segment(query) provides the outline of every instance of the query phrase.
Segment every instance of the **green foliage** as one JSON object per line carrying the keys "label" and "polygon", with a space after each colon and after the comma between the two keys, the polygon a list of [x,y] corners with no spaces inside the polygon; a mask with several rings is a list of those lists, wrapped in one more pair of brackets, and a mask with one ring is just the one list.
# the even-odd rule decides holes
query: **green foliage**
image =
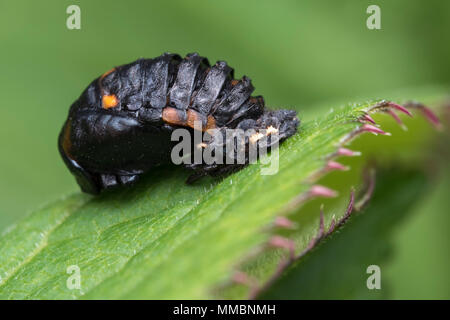
{"label": "green foliage", "polygon": [[[2,148],[0,190],[0,231],[38,205],[75,191],[77,186],[57,154],[56,138],[70,105],[93,78],[114,66],[142,57],[152,57],[167,51],[184,54],[196,51],[214,61],[222,58],[235,68],[237,77],[246,74],[252,78],[258,94],[263,94],[268,105],[297,109],[304,122],[303,132],[281,147],[281,170],[278,177],[260,177],[259,166],[253,166],[221,182],[210,180],[189,188],[183,184],[187,173],[181,169],[167,168],[151,174],[135,190],[112,193],[96,199],[75,194],[33,213],[13,227],[0,239],[0,298],[80,297],[83,292],[66,290],[66,266],[77,263],[82,269],[84,297],[211,297],[212,286],[226,280],[245,252],[267,241],[270,233],[259,228],[271,222],[276,211],[291,197],[308,187],[299,181],[325,163],[314,155],[325,154],[328,141],[315,152],[316,136],[305,136],[328,122],[322,115],[338,101],[372,97],[412,99],[428,102],[448,92],[449,42],[441,41],[448,38],[450,4],[437,0],[424,4],[419,0],[377,1],[382,9],[382,30],[372,32],[365,27],[366,9],[371,1],[297,1],[275,2],[271,0],[214,2],[208,1],[131,2],[77,1],[82,13],[82,30],[70,31],[65,28],[65,11],[71,0],[44,2],[17,1],[2,3],[0,13],[0,33],[2,69],[0,76],[2,95],[0,111],[0,144]],[[426,207],[412,219],[398,228],[395,238],[401,248],[400,260],[389,275],[395,297],[409,297],[416,290],[450,296],[447,285],[429,285],[448,274],[448,244],[442,225],[449,205],[441,201],[442,195],[432,207],[432,216]],[[358,139],[353,146],[367,156],[373,154],[384,165],[396,160],[405,165],[415,165],[432,139],[427,123],[418,121],[406,134]],[[360,168],[368,158],[345,160],[353,169],[345,173],[333,173],[322,183],[339,190],[342,197],[325,203],[327,224],[333,215],[341,216],[346,203],[350,185],[358,185]],[[317,230],[318,202],[312,202],[293,215],[300,228],[292,234],[301,250]],[[248,272],[263,281],[270,275],[284,252],[275,251],[261,255]],[[353,127],[351,123],[335,128],[323,126],[330,140]],[[231,297],[247,297],[245,288],[231,288]],[[419,261],[410,264],[415,248],[421,248]],[[384,130],[393,132],[393,121],[382,121]],[[414,287],[406,274],[423,279]]]}
{"label": "green foliage", "polygon": [[[266,299],[334,299],[338,297],[344,297],[348,299],[360,299],[389,298],[391,289],[390,284],[383,273],[389,269],[389,258],[392,254],[392,245],[391,238],[398,227],[419,202],[429,194],[430,186],[422,171],[405,170],[401,168],[380,171],[376,178],[377,186],[369,205],[363,212],[358,212],[343,229],[317,248],[303,260],[293,264],[284,274],[261,298]],[[369,290],[366,286],[366,280],[369,276],[366,272],[366,268],[374,264],[381,268],[382,290]]]}
{"label": "green foliage", "polygon": [[[325,116],[302,124],[300,132],[280,147],[280,169],[277,175],[260,175],[262,164],[254,164],[235,174],[220,181],[208,180],[194,186],[184,184],[187,174],[182,168],[163,168],[148,175],[136,188],[114,191],[97,197],[73,196],[38,211],[22,221],[0,238],[0,274],[2,278],[0,285],[0,297],[37,299],[68,298],[212,298],[216,286],[228,280],[243,257],[265,244],[272,232],[266,229],[290,199],[308,191],[315,179],[310,179],[325,166],[327,157],[334,153],[349,135],[362,125],[356,120],[377,102],[368,102],[360,105],[347,105],[330,112]],[[81,269],[82,290],[69,290],[66,285],[67,267],[75,264]],[[315,235],[315,229],[304,229],[301,237],[310,238]],[[268,276],[267,265],[260,268]],[[316,220],[314,216],[309,216],[311,222]]]}
{"label": "green foliage", "polygon": [[[3,249],[0,255],[1,277],[0,293],[3,298],[66,298],[84,295],[90,298],[204,298],[212,293],[207,291],[217,283],[227,280],[233,268],[241,258],[252,249],[264,243],[270,235],[261,229],[270,224],[280,209],[293,197],[308,190],[311,183],[306,180],[325,166],[326,157],[334,153],[344,137],[361,125],[356,119],[374,103],[367,103],[357,106],[348,105],[333,112],[320,119],[303,124],[300,133],[285,142],[280,149],[280,169],[277,175],[260,175],[261,165],[253,165],[217,183],[207,182],[193,187],[185,184],[186,173],[181,168],[155,171],[136,187],[130,190],[120,190],[94,198],[78,197],[60,201],[31,215],[2,237],[0,245]],[[81,291],[71,291],[66,288],[66,268],[71,265],[79,265],[83,275],[83,287]]]}
{"label": "green foliage", "polygon": [[[411,189],[410,200],[414,207],[407,205],[404,199],[399,199],[398,206],[404,205],[401,213],[394,214],[391,227],[389,218],[382,224],[376,221],[386,218],[384,211],[371,218],[364,218],[368,224],[373,223],[373,231],[378,230],[392,236],[379,243],[372,236],[374,243],[370,245],[376,252],[368,250],[365,241],[364,233],[368,234],[368,226],[357,234],[361,236],[361,241],[352,236],[346,244],[353,248],[358,247],[353,257],[351,252],[340,255],[341,251],[331,254],[325,250],[322,258],[322,246],[314,253],[320,262],[327,261],[327,265],[321,266],[320,271],[315,272],[312,268],[301,268],[303,261],[298,262],[298,270],[302,270],[301,279],[322,277],[328,281],[328,285],[323,280],[315,289],[310,282],[305,294],[296,282],[292,283],[293,291],[288,290],[284,295],[279,289],[275,293],[281,297],[291,297],[314,298],[323,297],[348,299],[353,298],[363,299],[370,298],[400,298],[405,296],[405,292],[395,288],[408,288],[408,297],[430,297],[438,298],[447,297],[449,279],[443,272],[438,281],[434,275],[426,272],[430,267],[437,272],[449,266],[445,256],[440,255],[439,247],[445,245],[445,232],[437,233],[430,228],[440,221],[446,221],[448,204],[444,197],[433,197],[434,201],[432,212],[423,206],[428,197],[415,197]],[[349,199],[350,189],[353,185],[357,190],[361,189],[361,173],[367,164],[371,164],[380,169],[396,166],[400,172],[396,176],[401,177],[405,171],[415,175],[429,175],[431,169],[439,177],[439,172],[444,171],[449,157],[442,153],[442,147],[448,143],[448,136],[445,132],[437,133],[424,118],[417,115],[413,118],[404,119],[409,130],[404,131],[391,119],[381,114],[372,116],[382,128],[393,134],[389,138],[370,135],[364,135],[351,143],[351,149],[361,151],[362,156],[338,159],[352,170],[328,173],[319,183],[338,191],[341,196],[334,199],[318,199],[310,201],[289,217],[298,227],[292,230],[281,230],[277,232],[294,241],[297,254],[304,250],[318,231],[320,206],[324,205],[325,228],[329,227],[333,218],[338,219],[346,209]],[[247,262],[240,268],[263,285],[278,267],[288,256],[287,250],[270,250]],[[369,292],[365,287],[365,270],[367,266],[363,258],[358,261],[359,256],[375,258],[376,263],[383,264],[383,280],[384,286],[382,292]],[[234,285],[222,291],[222,295],[229,298],[250,297],[252,290],[248,286]],[[432,261],[413,255],[415,248],[421,248],[421,256],[433,257]],[[377,183],[376,190],[385,188],[387,184],[385,177]],[[433,179],[431,191],[440,181],[445,182],[445,177]],[[390,201],[386,200],[386,212],[392,212]],[[394,240],[402,238],[403,242],[400,250]],[[348,287],[343,286],[341,276],[350,281]],[[394,252],[387,261],[385,258],[384,251]],[[402,264],[397,263],[396,255],[402,253]],[[432,105],[431,100],[440,101],[434,97],[430,99],[422,98]],[[441,185],[439,195],[446,190],[445,185]],[[370,215],[375,213],[368,202]],[[362,290],[356,290],[354,286],[363,286]],[[424,230],[423,222],[428,223],[428,228]],[[414,188],[414,180],[405,180],[409,181]],[[420,278],[420,282],[414,281],[414,277]],[[423,294],[423,288],[427,288],[427,294]],[[410,247],[411,241],[414,241],[414,246]],[[362,255],[365,249],[367,256]],[[333,236],[329,242],[335,241]],[[346,232],[345,226],[342,232]]]}
{"label": "green foliage", "polygon": [[[67,6],[75,4],[72,0],[51,0],[46,2],[26,1],[2,1],[0,13],[0,60],[4,62],[0,74],[1,101],[0,114],[0,144],[2,148],[0,190],[0,230],[41,204],[77,190],[75,183],[59,157],[56,146],[56,139],[71,104],[91,80],[113,67],[141,57],[153,57],[167,51],[183,54],[195,51],[208,57],[212,63],[222,58],[236,69],[236,76],[248,75],[257,89],[255,93],[264,95],[267,105],[282,108],[296,108],[304,118],[317,113],[319,105],[326,101],[334,102],[362,101],[368,98],[388,97],[390,92],[403,88],[413,88],[440,84],[449,87],[450,42],[441,40],[450,38],[450,1],[430,0],[425,7],[420,0],[376,1],[382,10],[382,30],[368,30],[365,24],[367,16],[366,9],[372,2],[367,0],[325,1],[304,0],[294,1],[253,0],[249,1],[232,0],[223,2],[201,0],[147,1],[134,0],[114,2],[103,0],[76,0],[81,9],[81,30],[67,30],[65,23]],[[415,98],[415,89],[403,94],[402,98]]]}

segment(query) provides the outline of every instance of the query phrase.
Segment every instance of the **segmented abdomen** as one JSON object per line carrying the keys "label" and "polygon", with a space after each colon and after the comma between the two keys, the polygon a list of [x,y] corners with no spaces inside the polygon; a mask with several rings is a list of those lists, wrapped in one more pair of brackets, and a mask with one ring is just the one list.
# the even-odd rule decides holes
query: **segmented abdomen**
{"label": "segmented abdomen", "polygon": [[165,54],[153,59],[141,59],[129,64],[114,68],[98,78],[95,84],[97,93],[102,99],[91,102],[99,107],[109,109],[137,111],[141,119],[156,120],[163,118],[163,108],[172,108],[178,111],[177,115],[185,122],[189,116],[188,110],[198,118],[204,121],[205,126],[208,121],[207,115],[213,116],[216,126],[234,127],[243,116],[257,119],[263,112],[264,104],[262,97],[250,97],[254,89],[249,78],[244,76],[241,80],[234,79],[234,70],[221,60],[211,67],[206,58],[195,53],[187,55],[183,60],[178,54]]}

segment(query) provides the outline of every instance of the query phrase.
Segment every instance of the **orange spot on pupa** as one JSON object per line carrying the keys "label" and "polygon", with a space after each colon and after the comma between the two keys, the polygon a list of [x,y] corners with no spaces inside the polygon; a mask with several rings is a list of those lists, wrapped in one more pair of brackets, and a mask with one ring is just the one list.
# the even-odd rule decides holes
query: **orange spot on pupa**
{"label": "orange spot on pupa", "polygon": [[[187,112],[187,118],[186,125],[194,129],[196,129],[195,124],[196,121],[197,123],[197,125],[202,126],[202,116],[197,112],[191,109],[188,109]],[[202,128],[202,131],[204,131],[204,128]]]}
{"label": "orange spot on pupa", "polygon": [[102,98],[102,107],[105,109],[113,108],[117,106],[118,104],[118,100],[116,96],[114,95],[104,95]]}
{"label": "orange spot on pupa", "polygon": [[[184,112],[171,107],[167,107],[163,109],[162,117],[163,121],[171,125],[175,125],[189,127],[197,130],[196,123],[201,126],[202,131],[207,131],[205,130],[216,128],[215,118],[209,115],[207,119],[204,119],[204,116],[194,110],[188,109],[185,114]],[[206,127],[202,126],[205,121],[207,122]]]}
{"label": "orange spot on pupa", "polygon": [[106,72],[100,77],[100,81],[104,79],[104,78],[110,74],[115,71],[115,68],[113,68],[111,69]]}
{"label": "orange spot on pupa", "polygon": [[163,109],[162,117],[163,121],[171,125],[185,125],[186,121],[182,118],[181,113],[182,112],[174,108],[168,107],[167,107]]}
{"label": "orange spot on pupa", "polygon": [[72,143],[70,138],[71,130],[71,120],[69,119],[66,123],[64,128],[62,144],[62,147],[64,151],[68,158],[73,159],[72,154],[71,156],[70,150],[72,147]]}
{"label": "orange spot on pupa", "polygon": [[207,118],[207,123],[206,130],[212,129],[216,128],[216,122],[214,117],[210,115]]}

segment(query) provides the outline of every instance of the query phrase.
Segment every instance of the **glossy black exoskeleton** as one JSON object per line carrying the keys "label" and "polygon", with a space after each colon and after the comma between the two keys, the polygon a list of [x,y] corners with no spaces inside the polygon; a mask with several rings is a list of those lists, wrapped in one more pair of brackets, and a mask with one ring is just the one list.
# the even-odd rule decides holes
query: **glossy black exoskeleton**
{"label": "glossy black exoskeleton", "polygon": [[[189,54],[183,59],[177,54],[164,54],[154,59],[140,59],[132,63],[114,68],[92,82],[70,108],[69,115],[60,134],[58,144],[63,159],[84,192],[96,194],[103,190],[120,185],[128,185],[134,183],[143,174],[157,165],[170,162],[171,150],[174,144],[171,140],[171,134],[175,128],[183,127],[193,131],[193,121],[201,121],[205,130],[211,129],[236,128],[260,130],[270,128],[276,131],[281,141],[296,133],[299,122],[294,111],[288,110],[271,111],[264,108],[264,102],[262,96],[250,97],[254,89],[249,78],[245,77],[239,80],[234,80],[233,69],[221,60],[211,67],[207,59],[196,54]],[[242,168],[242,164],[189,164],[185,166],[195,171],[193,179],[207,174],[218,175]]]}

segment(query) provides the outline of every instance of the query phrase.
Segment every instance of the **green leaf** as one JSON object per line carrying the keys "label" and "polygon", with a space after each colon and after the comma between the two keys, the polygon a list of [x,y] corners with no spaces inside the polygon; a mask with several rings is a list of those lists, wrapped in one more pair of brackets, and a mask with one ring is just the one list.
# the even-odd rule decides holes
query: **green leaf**
{"label": "green leaf", "polygon": [[[376,179],[377,187],[367,209],[354,215],[340,232],[335,234],[303,259],[294,263],[272,286],[269,290],[261,295],[261,299],[359,299],[388,298],[390,290],[389,284],[385,280],[384,272],[389,269],[388,265],[389,259],[392,255],[392,246],[391,239],[398,227],[420,202],[426,197],[430,190],[430,183],[421,170],[406,170],[401,168],[382,169],[378,174]],[[369,290],[366,285],[366,281],[369,276],[365,271],[369,265],[376,265],[380,267],[381,273],[381,290]]]}
{"label": "green leaf", "polygon": [[[329,227],[333,219],[337,220],[343,215],[347,208],[350,194],[350,187],[355,186],[357,190],[361,188],[361,173],[366,165],[375,162],[381,168],[395,164],[404,168],[409,168],[425,170],[432,162],[435,170],[439,169],[437,155],[442,153],[442,145],[448,144],[448,136],[444,133],[437,133],[424,118],[415,116],[411,119],[404,119],[409,129],[405,131],[400,128],[393,119],[387,118],[383,114],[372,116],[378,122],[384,130],[392,133],[392,137],[386,138],[370,135],[365,135],[352,142],[351,148],[363,152],[361,157],[342,158],[338,161],[352,169],[345,172],[334,172],[330,173],[320,180],[320,184],[328,186],[338,191],[341,196],[335,199],[316,199],[308,202],[297,211],[288,216],[297,226],[294,230],[277,230],[277,233],[295,242],[296,254],[301,253],[316,236],[318,231],[320,206],[324,204],[324,212],[325,228]],[[289,257],[287,250],[267,250],[255,258],[247,262],[239,268],[246,273],[252,284],[257,283],[256,288],[248,285],[230,285],[220,292],[223,297],[232,298],[254,297],[259,287],[266,287],[268,279],[272,278],[282,264],[286,263]],[[341,296],[338,298],[350,298],[350,296]],[[441,145],[437,144],[437,140],[441,140]]]}
{"label": "green leaf", "polygon": [[[275,175],[261,175],[262,164],[254,164],[222,180],[205,179],[202,183],[192,186],[184,183],[188,173],[181,168],[162,168],[150,174],[133,189],[119,190],[96,197],[75,195],[48,206],[30,215],[5,233],[0,240],[0,298],[52,299],[63,298],[184,298],[195,299],[215,297],[218,285],[226,283],[243,260],[261,250],[274,232],[268,228],[287,203],[297,196],[306,194],[325,167],[327,160],[340,146],[359,132],[361,124],[357,119],[373,108],[377,100],[355,105],[347,105],[331,111],[326,115],[302,124],[299,133],[284,143],[279,150],[280,157],[279,172]],[[68,289],[67,282],[69,275],[66,270],[73,265],[78,266],[81,273],[81,289]],[[314,236],[315,231],[311,228],[303,230],[304,239]],[[268,275],[271,263],[261,266],[262,274]],[[384,135],[376,139],[389,139]],[[315,217],[309,217],[309,221],[315,221]]]}
{"label": "green leaf", "polygon": [[392,237],[393,246],[392,251],[395,255],[391,257],[389,266],[384,271],[383,277],[389,286],[389,297],[393,299],[450,299],[450,274],[446,271],[450,270],[450,258],[448,247],[450,240],[450,235],[447,231],[450,224],[450,215],[448,214],[450,206],[450,199],[447,194],[450,189],[450,170],[447,159],[443,158],[443,166],[431,180],[432,190],[415,205],[407,220],[403,224],[400,229],[396,229]]}

